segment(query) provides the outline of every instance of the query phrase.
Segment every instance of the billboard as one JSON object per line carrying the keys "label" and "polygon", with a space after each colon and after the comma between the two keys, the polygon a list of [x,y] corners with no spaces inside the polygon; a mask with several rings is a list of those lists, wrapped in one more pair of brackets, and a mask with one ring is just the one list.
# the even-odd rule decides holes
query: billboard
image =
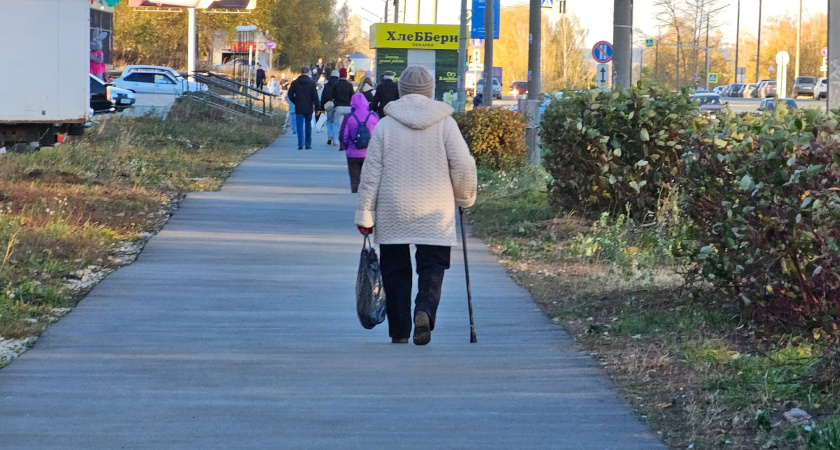
{"label": "billboard", "polygon": [[246,9],[250,10],[256,8],[256,0],[129,0],[129,7],[173,7],[186,8],[209,9]]}

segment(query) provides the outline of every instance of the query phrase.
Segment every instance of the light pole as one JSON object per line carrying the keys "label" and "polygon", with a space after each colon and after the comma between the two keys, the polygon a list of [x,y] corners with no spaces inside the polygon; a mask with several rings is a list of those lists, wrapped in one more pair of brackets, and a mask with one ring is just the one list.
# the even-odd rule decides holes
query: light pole
{"label": "light pole", "polygon": [[[738,67],[739,55],[739,39],[740,17],[740,4],[741,0],[738,0],[737,6],[736,23],[736,38],[735,61],[735,79],[736,83],[741,83],[738,77],[739,75],[738,71],[739,65]],[[746,81],[744,78],[743,82],[745,83]]]}
{"label": "light pole", "polygon": [[[706,89],[708,92],[709,88],[709,82],[710,60],[709,35],[709,31],[710,15],[713,13],[725,8],[729,6],[729,4],[726,5],[711,11],[707,11],[706,32],[706,41],[705,45],[706,49],[705,67]],[[736,70],[736,78],[737,76],[737,68]]]}
{"label": "light pole", "polygon": [[465,76],[467,61],[467,53],[468,49],[467,42],[467,0],[461,0],[460,9],[461,9],[460,26],[460,37],[458,55],[458,69],[457,102],[456,111],[461,112],[465,111],[466,98],[465,81]]}
{"label": "light pole", "polygon": [[755,78],[755,82],[758,83],[759,79],[760,54],[761,36],[761,26],[762,4],[762,0],[759,0],[758,28],[757,52],[756,63]]}
{"label": "light pole", "polygon": [[802,0],[800,0],[799,4],[798,17],[797,29],[796,44],[795,67],[795,77],[799,77],[800,73],[800,44],[801,36],[802,14]]}

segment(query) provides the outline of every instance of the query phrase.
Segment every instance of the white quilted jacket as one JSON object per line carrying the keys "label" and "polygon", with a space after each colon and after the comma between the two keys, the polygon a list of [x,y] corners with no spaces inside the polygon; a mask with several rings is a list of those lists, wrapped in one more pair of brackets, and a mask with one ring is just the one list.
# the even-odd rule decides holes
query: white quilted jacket
{"label": "white quilted jacket", "polygon": [[376,125],[368,149],[361,176],[355,220],[357,225],[374,228],[374,242],[381,244],[416,244],[456,246],[455,206],[468,207],[475,203],[477,180],[475,163],[455,121],[451,116],[453,109],[448,105],[417,94],[410,94],[388,104],[385,109],[387,116]]}

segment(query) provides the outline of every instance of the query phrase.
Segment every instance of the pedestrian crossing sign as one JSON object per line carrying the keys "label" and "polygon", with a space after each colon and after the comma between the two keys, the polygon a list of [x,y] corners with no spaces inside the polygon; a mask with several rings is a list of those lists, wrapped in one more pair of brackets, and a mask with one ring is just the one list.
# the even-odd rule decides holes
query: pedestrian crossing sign
{"label": "pedestrian crossing sign", "polygon": [[541,8],[544,9],[553,9],[553,0],[541,0]]}
{"label": "pedestrian crossing sign", "polygon": [[645,48],[654,48],[655,46],[655,39],[646,39],[645,42]]}
{"label": "pedestrian crossing sign", "polygon": [[718,73],[709,73],[708,76],[709,83],[718,83]]}

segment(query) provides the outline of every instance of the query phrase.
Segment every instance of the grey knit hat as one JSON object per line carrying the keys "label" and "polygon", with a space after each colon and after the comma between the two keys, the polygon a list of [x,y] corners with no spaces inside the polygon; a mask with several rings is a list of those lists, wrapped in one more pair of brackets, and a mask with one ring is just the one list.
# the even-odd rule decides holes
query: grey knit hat
{"label": "grey knit hat", "polygon": [[398,83],[400,97],[411,94],[419,94],[430,98],[434,98],[435,83],[435,79],[429,70],[422,66],[415,65],[409,67],[401,73]]}

